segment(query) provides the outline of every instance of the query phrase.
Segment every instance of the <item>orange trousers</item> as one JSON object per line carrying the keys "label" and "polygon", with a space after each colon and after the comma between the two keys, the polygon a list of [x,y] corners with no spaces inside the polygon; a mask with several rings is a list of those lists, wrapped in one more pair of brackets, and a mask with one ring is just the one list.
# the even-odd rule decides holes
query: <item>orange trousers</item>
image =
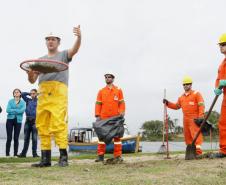
{"label": "orange trousers", "polygon": [[226,154],[226,95],[224,95],[224,96],[221,108],[221,113],[218,125],[219,127],[219,141],[220,153]]}
{"label": "orange trousers", "polygon": [[[122,154],[122,146],[121,139],[119,138],[114,138],[114,157],[120,157]],[[98,155],[104,155],[106,150],[106,144],[103,142],[99,141],[98,143],[97,152]]]}
{"label": "orange trousers", "polygon": [[[185,141],[186,145],[191,144],[195,136],[199,129],[199,128],[194,122],[194,118],[197,118],[197,116],[187,116],[185,117],[184,118],[184,133]],[[203,141],[203,138],[201,132],[199,136],[197,139],[195,144],[196,146],[196,154],[200,155],[201,153],[202,155],[201,145]]]}

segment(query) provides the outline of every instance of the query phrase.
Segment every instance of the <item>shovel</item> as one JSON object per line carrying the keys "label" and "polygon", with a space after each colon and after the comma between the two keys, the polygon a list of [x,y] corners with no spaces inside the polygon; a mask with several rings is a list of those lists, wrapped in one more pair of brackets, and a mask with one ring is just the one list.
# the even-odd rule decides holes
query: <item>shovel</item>
{"label": "shovel", "polygon": [[215,104],[219,96],[220,95],[216,95],[207,114],[202,122],[198,131],[195,136],[195,137],[192,142],[192,143],[187,145],[186,149],[185,160],[189,160],[196,159],[196,148],[195,144],[197,139],[200,134],[202,129],[205,124],[205,123],[210,115]]}

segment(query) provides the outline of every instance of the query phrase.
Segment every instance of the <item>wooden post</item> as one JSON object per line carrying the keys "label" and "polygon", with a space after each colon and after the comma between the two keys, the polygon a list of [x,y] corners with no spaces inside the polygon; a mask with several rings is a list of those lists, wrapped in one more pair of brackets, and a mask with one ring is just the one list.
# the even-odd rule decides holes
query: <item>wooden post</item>
{"label": "wooden post", "polygon": [[136,144],[135,153],[138,153],[139,151],[139,147],[140,137],[140,133],[139,131],[136,139]]}

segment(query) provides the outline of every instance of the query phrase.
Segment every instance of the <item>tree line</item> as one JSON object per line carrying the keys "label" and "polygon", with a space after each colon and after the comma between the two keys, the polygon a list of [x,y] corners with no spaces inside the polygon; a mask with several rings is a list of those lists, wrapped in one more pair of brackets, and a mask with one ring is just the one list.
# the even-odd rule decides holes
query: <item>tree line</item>
{"label": "tree line", "polygon": [[[165,131],[165,126],[163,122],[164,121],[156,120],[151,120],[149,121],[145,121],[142,125],[141,129],[143,130],[142,133],[142,140],[157,141],[161,140],[163,133],[163,125]],[[183,138],[183,126],[179,126],[182,125],[182,124],[179,125],[179,120],[177,119],[171,119],[168,115],[168,124],[169,136],[169,140],[175,140],[181,137]],[[216,136],[219,134],[218,127],[218,122],[220,115],[217,111],[212,111],[212,112],[209,117],[208,121],[212,124],[213,128],[212,136]],[[207,114],[207,113],[208,112],[204,113]]]}

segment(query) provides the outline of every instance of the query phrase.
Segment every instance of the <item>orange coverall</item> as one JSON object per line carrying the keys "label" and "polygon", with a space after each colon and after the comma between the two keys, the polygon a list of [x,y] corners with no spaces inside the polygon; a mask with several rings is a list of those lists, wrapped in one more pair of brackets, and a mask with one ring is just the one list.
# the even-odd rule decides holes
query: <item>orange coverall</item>
{"label": "orange coverall", "polygon": [[[199,129],[199,127],[194,123],[194,119],[197,118],[203,118],[204,116],[204,101],[200,93],[196,91],[190,90],[190,91],[185,93],[180,97],[178,99],[177,103],[172,103],[170,102],[169,101],[167,106],[172,109],[177,109],[175,110],[182,108],[183,114],[183,119],[184,133],[185,141],[186,145],[191,144],[195,136]],[[199,154],[197,155],[202,154],[201,145],[203,141],[202,135],[201,132],[195,144],[196,146],[196,153]]]}
{"label": "orange coverall", "polygon": [[[219,141],[220,153],[226,154],[226,87],[224,87],[223,90],[223,99],[221,107],[221,112],[218,125],[219,129]],[[218,88],[220,79],[221,80],[226,80],[226,57],[220,65],[218,71],[218,75],[215,83],[215,87]]]}
{"label": "orange coverall", "polygon": [[[125,104],[123,96],[123,93],[121,89],[113,85],[111,89],[107,86],[99,91],[97,97],[95,108],[95,115],[96,117],[100,117],[102,119],[106,119],[111,117],[116,116],[120,114],[125,112]],[[119,138],[114,138],[114,157],[118,157],[121,156],[122,152],[122,146],[121,139]],[[97,154],[99,155],[103,155],[105,154],[106,146],[104,142],[100,141],[98,143]]]}

